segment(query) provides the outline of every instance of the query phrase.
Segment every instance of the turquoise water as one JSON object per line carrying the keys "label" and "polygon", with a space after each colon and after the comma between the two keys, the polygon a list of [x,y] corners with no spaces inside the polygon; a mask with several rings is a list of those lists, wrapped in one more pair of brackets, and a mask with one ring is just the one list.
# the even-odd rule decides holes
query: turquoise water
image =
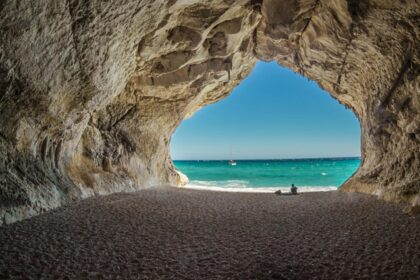
{"label": "turquoise water", "polygon": [[360,163],[360,158],[328,158],[326,159],[307,159],[285,160],[238,160],[236,166],[231,166],[228,161],[174,161],[176,167],[183,173],[187,175],[190,181],[188,187],[197,188],[236,191],[271,191],[279,189],[287,191],[292,183],[296,185],[300,191],[323,191],[336,189],[350,177],[357,169]]}

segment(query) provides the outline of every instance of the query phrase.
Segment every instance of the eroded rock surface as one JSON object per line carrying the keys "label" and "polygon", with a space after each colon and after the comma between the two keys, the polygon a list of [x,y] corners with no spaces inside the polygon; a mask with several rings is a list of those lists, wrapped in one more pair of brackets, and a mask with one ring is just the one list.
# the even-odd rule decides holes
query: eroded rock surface
{"label": "eroded rock surface", "polygon": [[85,197],[122,191],[132,191],[161,184],[178,184],[182,181],[169,156],[169,143],[172,133],[182,120],[204,106],[225,97],[252,69],[257,59],[274,60],[313,80],[356,113],[362,124],[362,165],[356,174],[343,185],[343,190],[371,193],[391,201],[406,201],[413,205],[420,205],[420,1],[286,0],[142,1],[136,0],[114,1],[95,1],[59,0],[25,1],[7,0],[0,3],[0,224],[12,222]]}

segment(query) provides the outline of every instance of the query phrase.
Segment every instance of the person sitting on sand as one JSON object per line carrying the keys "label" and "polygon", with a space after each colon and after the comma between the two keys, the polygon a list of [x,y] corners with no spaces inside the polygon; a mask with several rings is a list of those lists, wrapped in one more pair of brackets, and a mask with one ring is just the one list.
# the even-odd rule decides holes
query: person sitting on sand
{"label": "person sitting on sand", "polygon": [[296,195],[297,193],[297,186],[296,188],[294,184],[293,183],[290,190],[292,194]]}

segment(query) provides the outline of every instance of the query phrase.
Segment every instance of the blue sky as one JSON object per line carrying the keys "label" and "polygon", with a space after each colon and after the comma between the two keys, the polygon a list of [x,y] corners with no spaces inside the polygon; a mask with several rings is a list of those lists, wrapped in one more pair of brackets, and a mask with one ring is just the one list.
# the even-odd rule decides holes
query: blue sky
{"label": "blue sky", "polygon": [[295,158],[360,156],[360,125],[353,112],[341,105],[315,83],[275,63],[258,62],[250,75],[238,85],[228,97],[214,104],[205,107],[199,111],[192,117],[183,121],[174,134],[171,143],[171,150],[172,158],[176,160],[187,159],[230,159],[232,150],[232,159],[272,159]]}

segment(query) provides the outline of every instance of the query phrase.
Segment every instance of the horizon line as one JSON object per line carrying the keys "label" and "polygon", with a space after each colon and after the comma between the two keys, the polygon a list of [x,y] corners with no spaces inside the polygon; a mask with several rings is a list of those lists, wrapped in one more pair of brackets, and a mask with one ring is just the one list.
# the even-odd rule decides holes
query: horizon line
{"label": "horizon line", "polygon": [[233,159],[226,159],[228,158],[221,159],[171,159],[174,161],[227,161],[231,160],[240,161],[254,160],[254,161],[275,160],[306,160],[327,159],[343,159],[356,158],[361,159],[361,156],[336,156],[332,157],[312,157],[292,158],[253,158]]}

